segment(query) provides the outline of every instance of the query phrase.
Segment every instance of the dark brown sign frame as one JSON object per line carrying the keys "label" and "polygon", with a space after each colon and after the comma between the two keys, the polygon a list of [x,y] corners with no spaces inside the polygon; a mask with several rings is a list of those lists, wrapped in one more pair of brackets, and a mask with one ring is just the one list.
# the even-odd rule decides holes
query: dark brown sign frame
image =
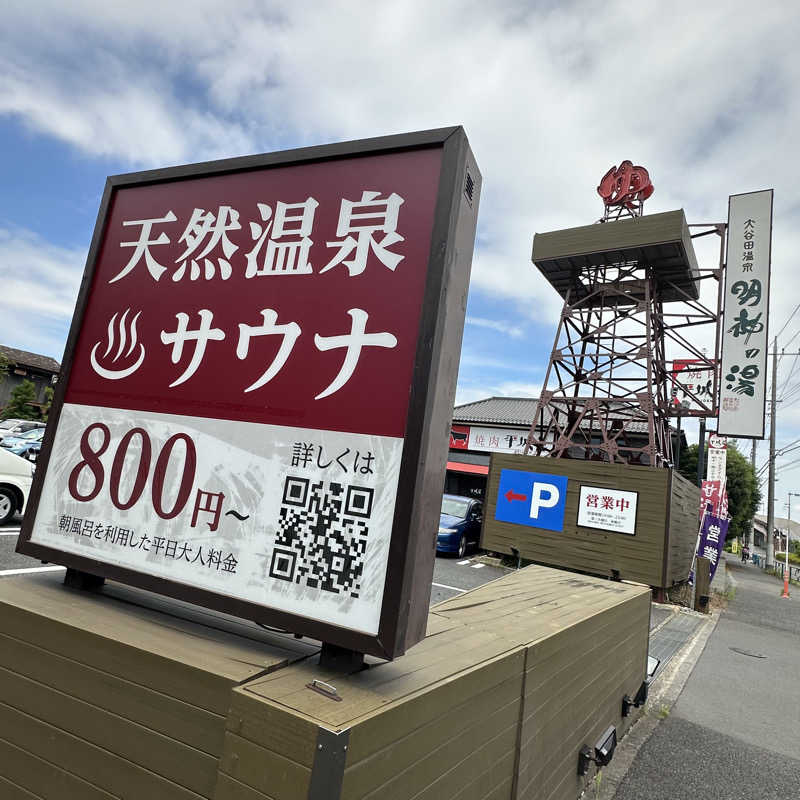
{"label": "dark brown sign frame", "polygon": [[[113,176],[107,179],[65,350],[61,378],[57,386],[28,505],[16,549],[19,553],[273,626],[356,651],[392,660],[424,637],[435,556],[435,536],[444,481],[450,421],[454,399],[481,185],[481,177],[462,126],[418,132],[167,168]],[[121,188],[348,158],[396,153],[425,148],[442,148],[442,158],[406,426],[379,629],[373,636],[71,553],[30,541],[36,516],[98,258],[116,191]]]}

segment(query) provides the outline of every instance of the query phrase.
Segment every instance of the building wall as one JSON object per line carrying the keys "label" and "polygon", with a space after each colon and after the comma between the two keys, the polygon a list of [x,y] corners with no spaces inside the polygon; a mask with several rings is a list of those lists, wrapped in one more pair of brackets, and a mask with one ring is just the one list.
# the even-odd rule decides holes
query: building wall
{"label": "building wall", "polygon": [[700,492],[698,487],[673,470],[670,487],[669,545],[666,586],[687,580],[695,551],[699,526]]}
{"label": "building wall", "polygon": [[0,409],[7,404],[13,390],[26,379],[34,383],[37,402],[41,403],[45,402],[45,389],[52,385],[52,373],[41,371],[26,367],[18,367],[10,364],[9,370],[4,380],[0,381]]}
{"label": "building wall", "polygon": [[485,495],[487,476],[483,475],[468,474],[447,470],[444,493],[479,499],[483,499]]}

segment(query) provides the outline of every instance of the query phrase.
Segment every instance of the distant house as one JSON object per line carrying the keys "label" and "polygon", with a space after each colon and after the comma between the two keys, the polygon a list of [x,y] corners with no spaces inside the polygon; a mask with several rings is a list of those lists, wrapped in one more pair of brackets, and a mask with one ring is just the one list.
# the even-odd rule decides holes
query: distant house
{"label": "distant house", "polygon": [[[783,518],[775,517],[774,521],[773,536],[773,545],[776,553],[785,551],[788,533],[791,540],[800,540],[800,522]],[[755,545],[758,547],[766,547],[767,515],[756,514],[754,518],[754,533]]]}
{"label": "distant house", "polygon": [[45,389],[49,386],[53,386],[57,381],[60,371],[60,364],[52,358],[3,345],[0,345],[0,351],[8,361],[8,372],[4,380],[0,381],[0,411],[6,405],[13,390],[25,380],[29,380],[34,384],[36,396],[36,405],[40,407],[45,403]]}

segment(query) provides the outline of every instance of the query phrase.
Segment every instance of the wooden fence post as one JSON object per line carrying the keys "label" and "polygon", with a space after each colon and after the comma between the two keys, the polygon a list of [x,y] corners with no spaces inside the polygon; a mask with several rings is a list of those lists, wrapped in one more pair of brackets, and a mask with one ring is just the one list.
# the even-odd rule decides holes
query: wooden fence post
{"label": "wooden fence post", "polygon": [[704,557],[697,557],[695,567],[695,595],[694,610],[709,614],[710,584],[711,580],[710,575],[710,571],[711,563],[709,559]]}

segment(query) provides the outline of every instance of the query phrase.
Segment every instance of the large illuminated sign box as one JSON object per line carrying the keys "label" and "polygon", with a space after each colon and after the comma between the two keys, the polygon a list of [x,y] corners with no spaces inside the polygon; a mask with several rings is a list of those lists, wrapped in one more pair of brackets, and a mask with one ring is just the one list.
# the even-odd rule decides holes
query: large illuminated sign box
{"label": "large illuminated sign box", "polygon": [[122,175],[107,181],[23,528],[17,551],[102,578],[114,579],[319,639],[354,652],[393,658],[424,637],[437,527],[480,192],[481,178],[462,128],[445,129]]}

